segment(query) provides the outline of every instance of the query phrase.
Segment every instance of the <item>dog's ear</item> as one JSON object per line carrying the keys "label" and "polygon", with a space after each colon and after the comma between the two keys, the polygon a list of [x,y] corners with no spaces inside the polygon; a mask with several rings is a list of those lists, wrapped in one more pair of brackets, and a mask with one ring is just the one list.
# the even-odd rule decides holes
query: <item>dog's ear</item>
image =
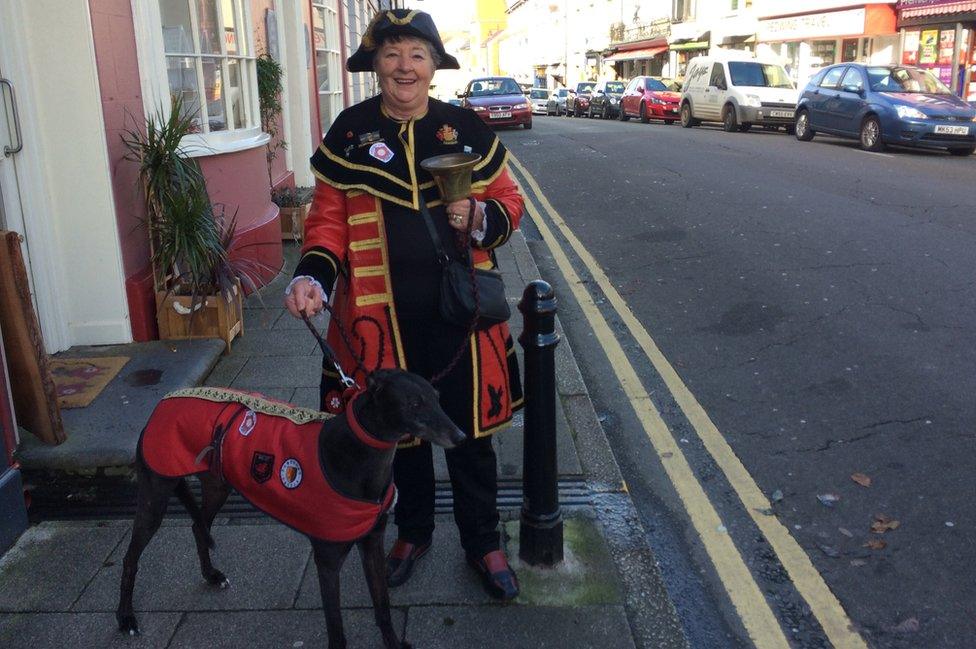
{"label": "dog's ear", "polygon": [[368,375],[366,381],[366,388],[368,393],[373,397],[377,397],[381,396],[385,385],[385,381],[383,381],[378,372],[373,372]]}

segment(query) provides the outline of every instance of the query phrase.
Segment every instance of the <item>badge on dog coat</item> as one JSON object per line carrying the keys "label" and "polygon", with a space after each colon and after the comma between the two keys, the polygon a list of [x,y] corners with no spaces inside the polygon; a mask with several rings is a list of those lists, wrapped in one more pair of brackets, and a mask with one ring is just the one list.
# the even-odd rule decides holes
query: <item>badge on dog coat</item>
{"label": "badge on dog coat", "polygon": [[[395,489],[391,480],[381,501],[365,501],[348,497],[337,491],[324,474],[319,457],[319,439],[324,423],[331,415],[278,402],[255,395],[225,389],[204,387],[181,390],[166,396],[155,409],[140,439],[140,451],[149,468],[162,476],[177,477],[208,471],[218,466],[222,478],[256,507],[288,526],[314,538],[337,542],[357,540],[373,529],[378,519],[394,503]],[[362,429],[355,420],[354,409],[350,406],[342,416],[360,441]],[[253,412],[253,423],[244,426]]]}

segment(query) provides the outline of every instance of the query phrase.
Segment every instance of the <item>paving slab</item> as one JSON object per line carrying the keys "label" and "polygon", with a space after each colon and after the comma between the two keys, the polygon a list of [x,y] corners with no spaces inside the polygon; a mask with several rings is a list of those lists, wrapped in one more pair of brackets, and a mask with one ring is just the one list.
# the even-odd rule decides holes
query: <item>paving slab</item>
{"label": "paving slab", "polygon": [[260,390],[267,387],[318,387],[322,371],[321,358],[317,355],[288,355],[286,356],[251,356],[236,377],[230,387],[248,390]]}
{"label": "paving slab", "polygon": [[[188,613],[167,649],[217,649],[268,648],[273,647],[314,649],[327,646],[327,633],[324,614],[320,611],[290,611],[203,613]],[[371,609],[343,610],[343,627],[350,649],[382,647],[382,639],[374,621]],[[393,609],[391,613],[394,628],[402,638],[405,623],[404,611]]]}
{"label": "paving slab", "polygon": [[305,387],[303,388],[296,388],[291,398],[291,403],[296,406],[318,410],[320,403],[320,391],[318,387]]}
{"label": "paving slab", "polygon": [[66,528],[54,523],[43,523],[27,530],[10,550],[0,558],[0,612],[67,611],[99,571],[103,569],[103,564],[128,531],[120,526]]}
{"label": "paving slab", "polygon": [[415,646],[427,649],[453,649],[466,648],[489,649],[567,649],[572,648],[633,649],[634,645],[624,610],[622,606],[588,606],[567,608],[549,607],[525,607],[496,605],[481,607],[410,607],[405,638]]}
{"label": "paving slab", "polygon": [[129,356],[129,361],[88,407],[62,410],[67,441],[57,446],[44,445],[32,435],[24,435],[17,456],[25,470],[84,471],[97,467],[115,467],[128,466],[134,461],[136,445],[140,431],[159,399],[169,392],[181,388],[198,385],[205,379],[223,352],[226,344],[220,339],[200,339],[89,347],[76,347],[56,356],[67,358]]}
{"label": "paving slab", "polygon": [[0,645],[6,649],[58,649],[71,648],[86,649],[90,648],[107,649],[158,649],[165,647],[174,633],[182,615],[178,613],[154,613],[141,616],[141,635],[134,637],[119,632],[114,613],[22,613],[18,614],[0,614]]}
{"label": "paving slab", "polygon": [[235,342],[233,353],[237,355],[248,356],[281,356],[321,354],[317,341],[308,331],[297,330],[274,330],[267,329],[250,331]]}
{"label": "paving slab", "polygon": [[[281,525],[214,526],[212,533],[216,543],[214,563],[229,579],[230,587],[222,590],[205,583],[201,575],[191,531],[186,527],[161,527],[141,558],[133,602],[136,611],[237,610],[285,609],[292,606],[310,555],[310,545],[304,536]],[[73,611],[114,611],[117,605],[122,560],[128,544],[128,534],[110,558],[111,564],[102,568],[73,607]]]}
{"label": "paving slab", "polygon": [[[493,602],[482,588],[475,573],[466,565],[453,519],[448,516],[438,516],[431,549],[417,564],[414,574],[406,584],[390,590],[391,603],[395,606],[423,604],[451,604],[482,605]],[[343,567],[341,577],[341,600],[343,607],[367,607],[371,604],[358,552],[352,551]],[[296,608],[322,608],[316,569],[312,561],[306,574],[296,604]],[[391,547],[396,536],[396,529],[391,522],[387,530],[385,548]]]}

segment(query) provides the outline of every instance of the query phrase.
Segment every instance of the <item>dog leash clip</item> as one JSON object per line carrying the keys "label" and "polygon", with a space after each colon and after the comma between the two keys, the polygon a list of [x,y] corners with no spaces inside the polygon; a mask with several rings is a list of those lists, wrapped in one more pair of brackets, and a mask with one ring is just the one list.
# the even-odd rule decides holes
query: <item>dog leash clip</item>
{"label": "dog leash clip", "polygon": [[305,312],[301,312],[301,316],[306,325],[316,339],[326,359],[330,360],[338,374],[341,382],[345,388],[357,388],[359,387],[355,380],[344,372],[338,361],[337,357],[328,344],[322,337]]}

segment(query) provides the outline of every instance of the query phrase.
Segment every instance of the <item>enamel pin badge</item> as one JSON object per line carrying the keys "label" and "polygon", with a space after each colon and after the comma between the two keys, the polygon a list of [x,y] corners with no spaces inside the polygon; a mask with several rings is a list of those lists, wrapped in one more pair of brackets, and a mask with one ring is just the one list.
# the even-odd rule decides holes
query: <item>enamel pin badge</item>
{"label": "enamel pin badge", "polygon": [[384,163],[389,162],[394,156],[393,151],[384,143],[378,142],[369,147],[369,154],[376,159]]}
{"label": "enamel pin badge", "polygon": [[435,134],[436,138],[444,145],[453,145],[458,143],[458,131],[448,124],[444,124]]}

